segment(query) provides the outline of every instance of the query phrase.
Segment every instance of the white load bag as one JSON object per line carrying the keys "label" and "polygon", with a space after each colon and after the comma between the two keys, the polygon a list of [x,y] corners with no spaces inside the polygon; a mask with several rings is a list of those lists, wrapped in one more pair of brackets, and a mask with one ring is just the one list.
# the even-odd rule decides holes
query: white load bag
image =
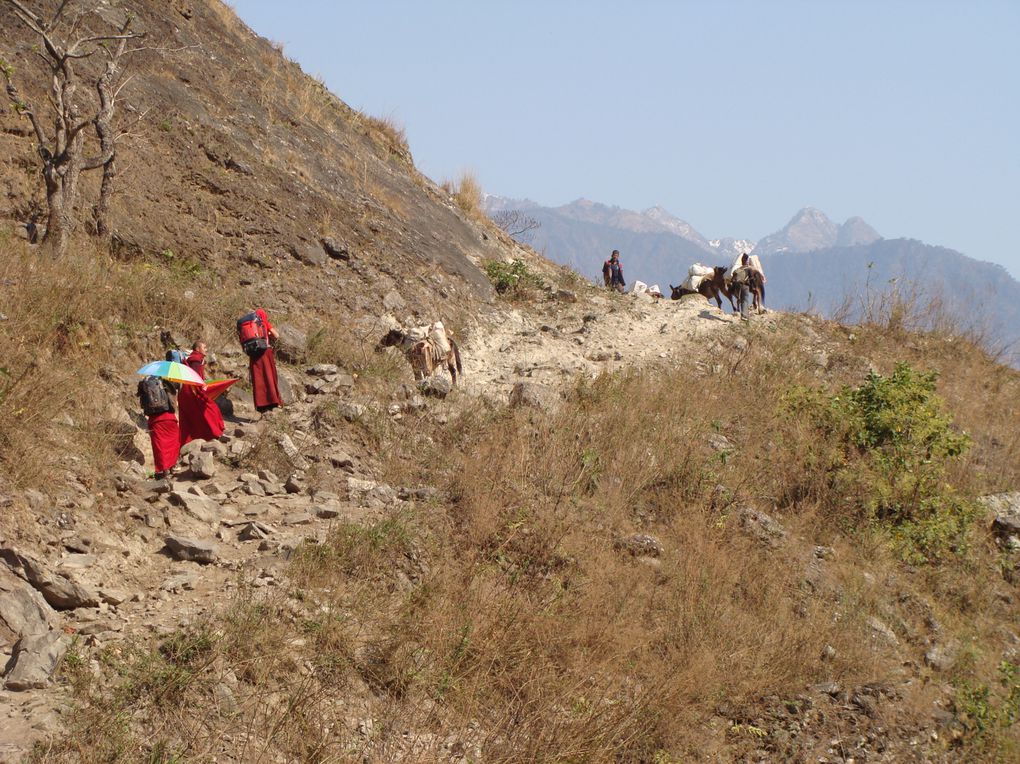
{"label": "white load bag", "polygon": [[443,355],[450,353],[451,347],[443,324],[440,320],[431,325],[428,335],[433,345]]}
{"label": "white load bag", "polygon": [[646,293],[648,290],[648,286],[643,282],[639,280],[635,280],[632,287],[631,294],[638,295]]}
{"label": "white load bag", "polygon": [[660,288],[658,284],[654,284],[647,290],[650,295],[657,297],[662,297],[663,295]]}
{"label": "white load bag", "polygon": [[426,339],[429,335],[431,330],[431,325],[423,325],[425,326],[411,327],[406,333],[407,340],[411,345]]}
{"label": "white load bag", "polygon": [[696,263],[689,267],[689,276],[695,276],[706,277],[714,274],[714,268],[699,263]]}

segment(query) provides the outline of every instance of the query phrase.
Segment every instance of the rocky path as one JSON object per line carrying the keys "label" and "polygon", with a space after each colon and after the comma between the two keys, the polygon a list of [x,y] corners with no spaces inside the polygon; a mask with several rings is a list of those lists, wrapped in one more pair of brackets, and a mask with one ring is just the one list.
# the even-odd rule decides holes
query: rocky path
{"label": "rocky path", "polygon": [[[372,407],[398,418],[407,406],[430,406],[420,396],[404,402],[361,401],[344,371],[324,365],[287,374],[292,404],[273,414],[269,425],[240,403],[221,441],[190,443],[182,451],[182,469],[171,481],[153,482],[139,463],[121,462],[116,476],[116,496],[78,497],[58,519],[57,528],[42,528],[16,540],[0,538],[0,648],[0,665],[6,665],[0,699],[0,762],[19,761],[35,740],[60,728],[69,697],[65,689],[53,686],[51,675],[62,658],[80,659],[92,648],[113,646],[137,635],[166,635],[223,606],[242,577],[259,588],[282,585],[290,553],[306,540],[321,542],[335,523],[367,522],[399,503],[427,498],[428,488],[388,486],[373,480],[372,456],[334,437],[319,438],[312,427],[313,409],[333,395],[343,416],[354,421]],[[472,327],[464,349],[467,393],[505,400],[516,384],[527,381],[551,389],[576,376],[650,363],[686,364],[692,351],[723,338],[740,343],[741,322],[695,296],[678,302],[596,292],[581,302],[569,294],[529,314],[501,307]],[[287,475],[256,468],[245,472],[230,466],[270,437],[290,461]],[[313,491],[305,481],[305,471],[313,465],[331,474],[336,491]],[[772,323],[774,316],[755,317],[755,323]]]}
{"label": "rocky path", "polygon": [[[592,377],[602,372],[657,363],[680,365],[694,362],[695,351],[702,351],[721,340],[738,344],[747,342],[740,336],[747,328],[725,303],[723,312],[697,294],[677,301],[629,295],[617,295],[597,290],[582,301],[557,300],[529,315],[515,309],[474,326],[464,354],[467,388],[473,394],[504,398],[514,385],[523,380],[543,385],[557,386],[579,374]],[[751,324],[757,327],[774,325],[777,314],[767,313],[752,317]]]}

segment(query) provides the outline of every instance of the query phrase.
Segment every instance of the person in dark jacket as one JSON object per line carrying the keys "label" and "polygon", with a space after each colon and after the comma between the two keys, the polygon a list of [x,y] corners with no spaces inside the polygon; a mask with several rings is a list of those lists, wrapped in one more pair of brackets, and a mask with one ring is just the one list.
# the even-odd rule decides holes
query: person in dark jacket
{"label": "person in dark jacket", "polygon": [[625,290],[625,283],[622,265],[619,258],[619,250],[613,250],[610,259],[604,262],[602,271],[605,284],[607,288],[622,292]]}

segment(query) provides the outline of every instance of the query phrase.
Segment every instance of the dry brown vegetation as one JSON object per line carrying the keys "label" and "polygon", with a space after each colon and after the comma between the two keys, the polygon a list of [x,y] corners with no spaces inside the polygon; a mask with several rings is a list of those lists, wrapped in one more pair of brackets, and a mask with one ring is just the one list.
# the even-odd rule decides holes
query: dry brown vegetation
{"label": "dry brown vegetation", "polygon": [[[472,402],[445,428],[422,419],[407,429],[382,420],[373,434],[393,484],[438,486],[440,501],[408,506],[369,526],[338,524],[326,544],[303,546],[290,565],[291,588],[266,595],[246,586],[224,613],[152,645],[139,644],[97,656],[113,670],[97,680],[85,668],[86,655],[73,652],[66,668],[79,704],[69,739],[39,754],[46,761],[197,761],[243,744],[246,761],[271,754],[304,761],[432,761],[453,737],[472,760],[492,762],[733,760],[763,745],[778,759],[792,754],[752,720],[766,695],[792,701],[811,683],[835,680],[849,688],[898,676],[899,657],[877,645],[866,621],[877,614],[910,646],[930,615],[966,647],[942,681],[993,686],[1006,607],[1000,598],[995,553],[979,524],[970,529],[970,545],[932,565],[905,565],[882,523],[848,522],[836,489],[810,457],[833,447],[826,434],[789,411],[790,390],[860,383],[867,361],[886,374],[900,361],[942,370],[940,393],[976,445],[947,472],[954,489],[967,497],[1020,484],[1020,455],[1015,427],[998,412],[1018,410],[1020,379],[968,342],[940,334],[919,335],[887,323],[851,328],[811,323],[839,346],[823,379],[801,347],[794,317],[782,332],[750,334],[748,346],[728,353],[720,365],[644,370],[577,383],[553,415]],[[946,757],[1006,761],[1017,746],[1015,726],[938,743]],[[768,512],[785,524],[789,542],[772,549],[741,531],[740,510],[748,505]],[[906,687],[898,722],[908,731],[930,712],[939,685],[919,682]],[[805,585],[805,551],[813,544],[833,547],[821,591]],[[631,556],[619,543],[637,532],[654,534],[664,549],[657,561]],[[723,705],[732,726],[719,732],[708,723]],[[707,443],[711,433],[724,434],[734,446],[719,451]],[[351,715],[375,724],[359,730]]]}

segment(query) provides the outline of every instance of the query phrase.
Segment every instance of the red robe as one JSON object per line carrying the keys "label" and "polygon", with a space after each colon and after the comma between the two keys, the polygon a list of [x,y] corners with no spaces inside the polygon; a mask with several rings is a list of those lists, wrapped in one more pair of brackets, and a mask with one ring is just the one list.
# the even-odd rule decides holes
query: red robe
{"label": "red robe", "polygon": [[[250,359],[250,374],[255,408],[260,412],[267,411],[282,405],[278,384],[278,379],[273,347],[270,347],[256,357]],[[260,308],[255,311],[266,326],[266,330],[270,331],[272,327],[264,310]]]}
{"label": "red robe", "polygon": [[174,412],[170,411],[147,417],[156,473],[167,471],[176,465],[180,450],[180,433],[177,418]]}
{"label": "red robe", "polygon": [[[223,433],[225,428],[221,413],[217,405],[200,386],[183,385],[178,397],[180,421],[180,441],[181,445],[196,439],[211,440],[219,438]],[[192,351],[185,362],[204,379],[206,378],[205,369],[205,356],[197,351]]]}

